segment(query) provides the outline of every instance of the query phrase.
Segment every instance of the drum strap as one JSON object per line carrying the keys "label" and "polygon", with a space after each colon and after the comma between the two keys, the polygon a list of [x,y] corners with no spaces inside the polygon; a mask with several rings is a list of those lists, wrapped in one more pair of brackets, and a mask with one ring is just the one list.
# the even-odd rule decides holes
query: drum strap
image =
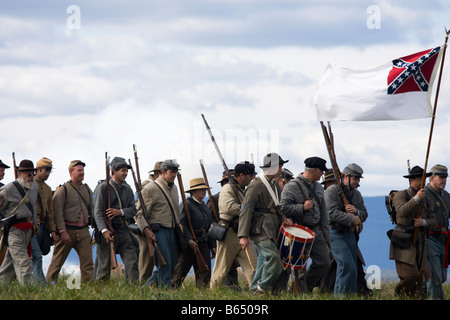
{"label": "drum strap", "polygon": [[267,178],[264,174],[261,174],[260,177],[261,180],[265,186],[272,198],[275,204],[275,206],[278,206],[279,204],[279,200],[278,193],[275,192],[271,187]]}

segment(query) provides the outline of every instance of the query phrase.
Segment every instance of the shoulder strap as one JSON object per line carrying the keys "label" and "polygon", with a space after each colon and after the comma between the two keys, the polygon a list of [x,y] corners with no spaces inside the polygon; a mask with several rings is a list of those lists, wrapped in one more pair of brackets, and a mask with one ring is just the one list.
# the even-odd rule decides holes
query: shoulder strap
{"label": "shoulder strap", "polygon": [[[86,207],[86,208],[88,211],[89,213],[89,207],[84,198],[75,186],[70,182],[68,182],[72,187],[78,194],[82,200]],[[90,195],[89,189],[88,192]]]}
{"label": "shoulder strap", "polygon": [[175,225],[177,224],[177,219],[176,219],[174,210],[172,204],[170,200],[163,189],[155,179],[155,183],[160,189],[167,201],[169,205],[174,221]]}
{"label": "shoulder strap", "polygon": [[111,181],[110,179],[109,182],[109,183],[112,188],[114,191],[119,204],[119,209],[123,209],[121,199],[119,193]]}
{"label": "shoulder strap", "polygon": [[[15,186],[24,200],[29,210],[33,213],[33,208],[29,200],[28,202],[28,197],[26,197],[28,193],[28,191],[26,194],[20,183],[16,180],[14,181],[13,182],[14,186]],[[31,190],[30,188],[29,190]]]}
{"label": "shoulder strap", "polygon": [[263,174],[261,174],[260,178],[263,183],[271,196],[276,206],[279,205],[279,201],[278,194],[274,192],[274,191],[269,184],[269,183],[265,175]]}

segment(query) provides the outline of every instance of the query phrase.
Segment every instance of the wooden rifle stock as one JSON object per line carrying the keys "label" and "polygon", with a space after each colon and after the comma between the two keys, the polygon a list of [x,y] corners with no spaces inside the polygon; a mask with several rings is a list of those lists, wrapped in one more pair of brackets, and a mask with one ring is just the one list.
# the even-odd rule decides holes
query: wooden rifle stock
{"label": "wooden rifle stock", "polygon": [[[196,236],[191,223],[190,216],[185,195],[185,193],[181,176],[181,175],[178,171],[177,176],[178,182],[180,190],[182,201],[185,213],[186,220],[188,227],[193,239],[197,244],[198,242]],[[194,251],[196,252],[195,253],[199,270],[200,271],[204,271],[209,270],[209,268],[200,251],[198,249]]]}
{"label": "wooden rifle stock", "polygon": [[[107,229],[111,232],[111,236],[113,239],[114,235],[114,229],[111,222],[110,218],[107,215],[107,211],[110,207],[109,187],[110,179],[110,169],[107,152],[105,152],[106,172],[106,180],[104,204],[104,219],[107,226]],[[118,267],[118,266],[115,249],[113,241],[109,241],[110,248],[111,262],[111,269],[114,269]]]}
{"label": "wooden rifle stock", "polygon": [[[167,264],[167,263],[159,248],[156,241],[155,241],[148,239],[144,234],[144,237],[146,237],[149,248],[149,253],[152,258],[153,256],[153,247],[155,248],[155,252],[158,260],[158,264],[163,267]],[[147,217],[147,214],[144,202],[141,191],[141,185],[140,180],[137,179],[129,158],[129,164],[131,168],[132,175],[135,185],[136,190],[138,195],[138,197],[144,217]],[[138,167],[138,162],[137,153],[134,145],[136,167]],[[149,228],[151,229],[150,225]]]}

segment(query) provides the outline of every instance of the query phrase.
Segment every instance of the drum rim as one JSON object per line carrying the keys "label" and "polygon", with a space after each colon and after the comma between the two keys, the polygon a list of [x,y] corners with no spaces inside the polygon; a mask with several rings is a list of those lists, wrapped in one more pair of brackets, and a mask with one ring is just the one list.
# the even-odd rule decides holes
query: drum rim
{"label": "drum rim", "polygon": [[[282,228],[282,233],[286,236],[290,238],[293,238],[294,240],[301,241],[309,243],[314,241],[315,237],[315,233],[312,230],[305,226],[299,224],[293,223],[292,225],[286,226],[283,225]],[[309,238],[307,239],[296,236],[290,233],[286,230],[286,227],[296,227],[305,231],[311,235],[312,235],[312,238]]]}

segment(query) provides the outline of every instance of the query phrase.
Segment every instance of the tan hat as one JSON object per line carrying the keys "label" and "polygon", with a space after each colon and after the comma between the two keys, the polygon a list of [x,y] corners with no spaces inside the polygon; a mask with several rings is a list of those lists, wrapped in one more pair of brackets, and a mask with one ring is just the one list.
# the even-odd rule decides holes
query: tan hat
{"label": "tan hat", "polygon": [[48,168],[52,168],[52,160],[49,159],[45,157],[41,158],[37,163],[36,168],[40,168],[44,167]]}
{"label": "tan hat", "polygon": [[205,183],[203,178],[195,178],[190,180],[190,189],[185,192],[191,192],[195,190],[208,189],[212,189]]}
{"label": "tan hat", "polygon": [[69,165],[68,170],[69,168],[69,172],[73,170],[74,167],[78,165],[83,165],[81,166],[85,167],[85,163],[84,163],[80,160],[72,160]]}
{"label": "tan hat", "polygon": [[154,165],[154,166],[153,170],[152,170],[148,172],[149,174],[156,171],[161,171],[161,165],[163,161],[157,161]]}

